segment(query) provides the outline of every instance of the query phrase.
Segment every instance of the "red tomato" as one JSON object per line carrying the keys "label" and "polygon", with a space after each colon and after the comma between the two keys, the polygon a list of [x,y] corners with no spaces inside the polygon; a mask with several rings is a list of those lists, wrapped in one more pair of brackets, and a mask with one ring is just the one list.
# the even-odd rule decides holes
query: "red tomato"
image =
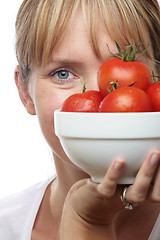
{"label": "red tomato", "polygon": [[101,102],[103,99],[99,91],[91,90],[92,91],[87,91],[84,93],[74,94],[68,97],[64,102],[62,106],[61,111],[66,112],[98,112],[99,110],[99,106]]}
{"label": "red tomato", "polygon": [[100,105],[99,111],[102,112],[150,112],[153,110],[151,101],[147,94],[142,90],[138,88],[132,87],[122,87],[124,88],[119,88],[115,90],[110,93],[105,97]]}
{"label": "red tomato", "polygon": [[108,83],[109,82],[117,81],[120,87],[126,87],[134,83],[134,87],[140,88],[141,89],[145,91],[151,83],[152,81],[152,74],[150,70],[147,65],[142,62],[138,61],[125,61],[119,58],[114,57],[107,60],[103,63],[99,69],[98,74],[98,81],[99,89],[102,95],[102,96],[106,96],[108,93],[107,87],[107,83],[108,85],[109,90],[111,87]]}
{"label": "red tomato", "polygon": [[154,112],[155,111],[160,111],[160,81],[159,81],[152,83],[148,88],[146,92],[150,98],[152,102]]}

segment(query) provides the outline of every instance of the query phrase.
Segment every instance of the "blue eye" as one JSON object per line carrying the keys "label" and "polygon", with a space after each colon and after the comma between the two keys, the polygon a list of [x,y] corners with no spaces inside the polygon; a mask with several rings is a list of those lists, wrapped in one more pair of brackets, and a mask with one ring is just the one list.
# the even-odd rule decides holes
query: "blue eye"
{"label": "blue eye", "polygon": [[72,84],[80,78],[78,77],[74,74],[68,70],[66,69],[58,69],[54,71],[50,74],[50,76],[51,78],[54,83],[58,85],[67,85]]}
{"label": "blue eye", "polygon": [[77,76],[76,76],[69,71],[65,69],[61,69],[57,70],[51,73],[50,75],[54,80],[55,81],[59,83],[63,83],[70,80],[77,79]]}
{"label": "blue eye", "polygon": [[64,79],[65,80],[69,78],[70,74],[68,71],[64,70],[61,70],[57,72],[57,75],[59,79]]}

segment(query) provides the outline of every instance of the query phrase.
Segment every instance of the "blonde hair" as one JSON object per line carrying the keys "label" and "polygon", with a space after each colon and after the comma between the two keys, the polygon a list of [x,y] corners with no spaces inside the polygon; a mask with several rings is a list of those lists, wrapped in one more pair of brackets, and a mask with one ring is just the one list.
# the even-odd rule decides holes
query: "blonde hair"
{"label": "blonde hair", "polygon": [[147,51],[147,57],[158,66],[160,58],[160,11],[158,3],[156,0],[82,0],[24,0],[17,15],[16,24],[16,52],[18,61],[22,69],[23,78],[27,79],[34,66],[46,64],[54,48],[64,36],[72,21],[78,8],[82,8],[88,29],[88,34],[91,45],[97,56],[100,57],[99,49],[97,43],[98,28],[97,27],[97,19],[101,16],[108,32],[113,40],[117,41],[122,48],[130,43],[134,39],[137,45],[142,43],[141,52],[148,44],[148,38],[146,38],[146,29],[151,41],[151,45]]}

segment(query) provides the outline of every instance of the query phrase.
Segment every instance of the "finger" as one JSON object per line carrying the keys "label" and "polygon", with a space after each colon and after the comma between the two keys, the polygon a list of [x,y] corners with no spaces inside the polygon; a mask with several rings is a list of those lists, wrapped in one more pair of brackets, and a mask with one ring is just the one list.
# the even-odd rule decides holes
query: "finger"
{"label": "finger", "polygon": [[97,187],[98,192],[105,197],[109,197],[113,196],[116,190],[117,184],[119,179],[122,174],[125,164],[124,160],[122,159],[116,159],[111,165],[108,170],[101,184],[100,183]]}
{"label": "finger", "polygon": [[140,203],[144,201],[148,192],[150,185],[156,170],[159,163],[160,157],[160,152],[155,150],[150,154],[147,157],[143,163],[135,179],[135,181],[133,185],[129,187],[129,188],[127,191],[127,197],[126,195],[127,200],[133,203]]}
{"label": "finger", "polygon": [[154,183],[150,196],[150,200],[157,202],[160,202],[160,166],[159,166],[156,173],[154,181]]}

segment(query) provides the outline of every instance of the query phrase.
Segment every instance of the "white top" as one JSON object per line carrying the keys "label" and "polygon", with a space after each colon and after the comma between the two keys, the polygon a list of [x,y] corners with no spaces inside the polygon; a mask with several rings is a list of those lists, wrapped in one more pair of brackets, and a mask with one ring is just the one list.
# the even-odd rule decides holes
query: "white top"
{"label": "white top", "polygon": [[[52,179],[48,179],[48,180],[37,184],[21,192],[2,199],[0,201],[0,240],[30,240],[31,238],[32,229],[35,221],[36,216],[40,206],[42,200],[46,189],[49,184],[53,179],[52,177]],[[149,240],[160,240],[160,214],[159,216],[154,227],[152,232],[149,238]]]}
{"label": "white top", "polygon": [[53,178],[52,179],[48,179],[48,180],[37,184],[21,192],[7,197],[0,200],[0,240],[30,240],[32,231],[36,216],[43,198],[46,189],[49,184]]}

